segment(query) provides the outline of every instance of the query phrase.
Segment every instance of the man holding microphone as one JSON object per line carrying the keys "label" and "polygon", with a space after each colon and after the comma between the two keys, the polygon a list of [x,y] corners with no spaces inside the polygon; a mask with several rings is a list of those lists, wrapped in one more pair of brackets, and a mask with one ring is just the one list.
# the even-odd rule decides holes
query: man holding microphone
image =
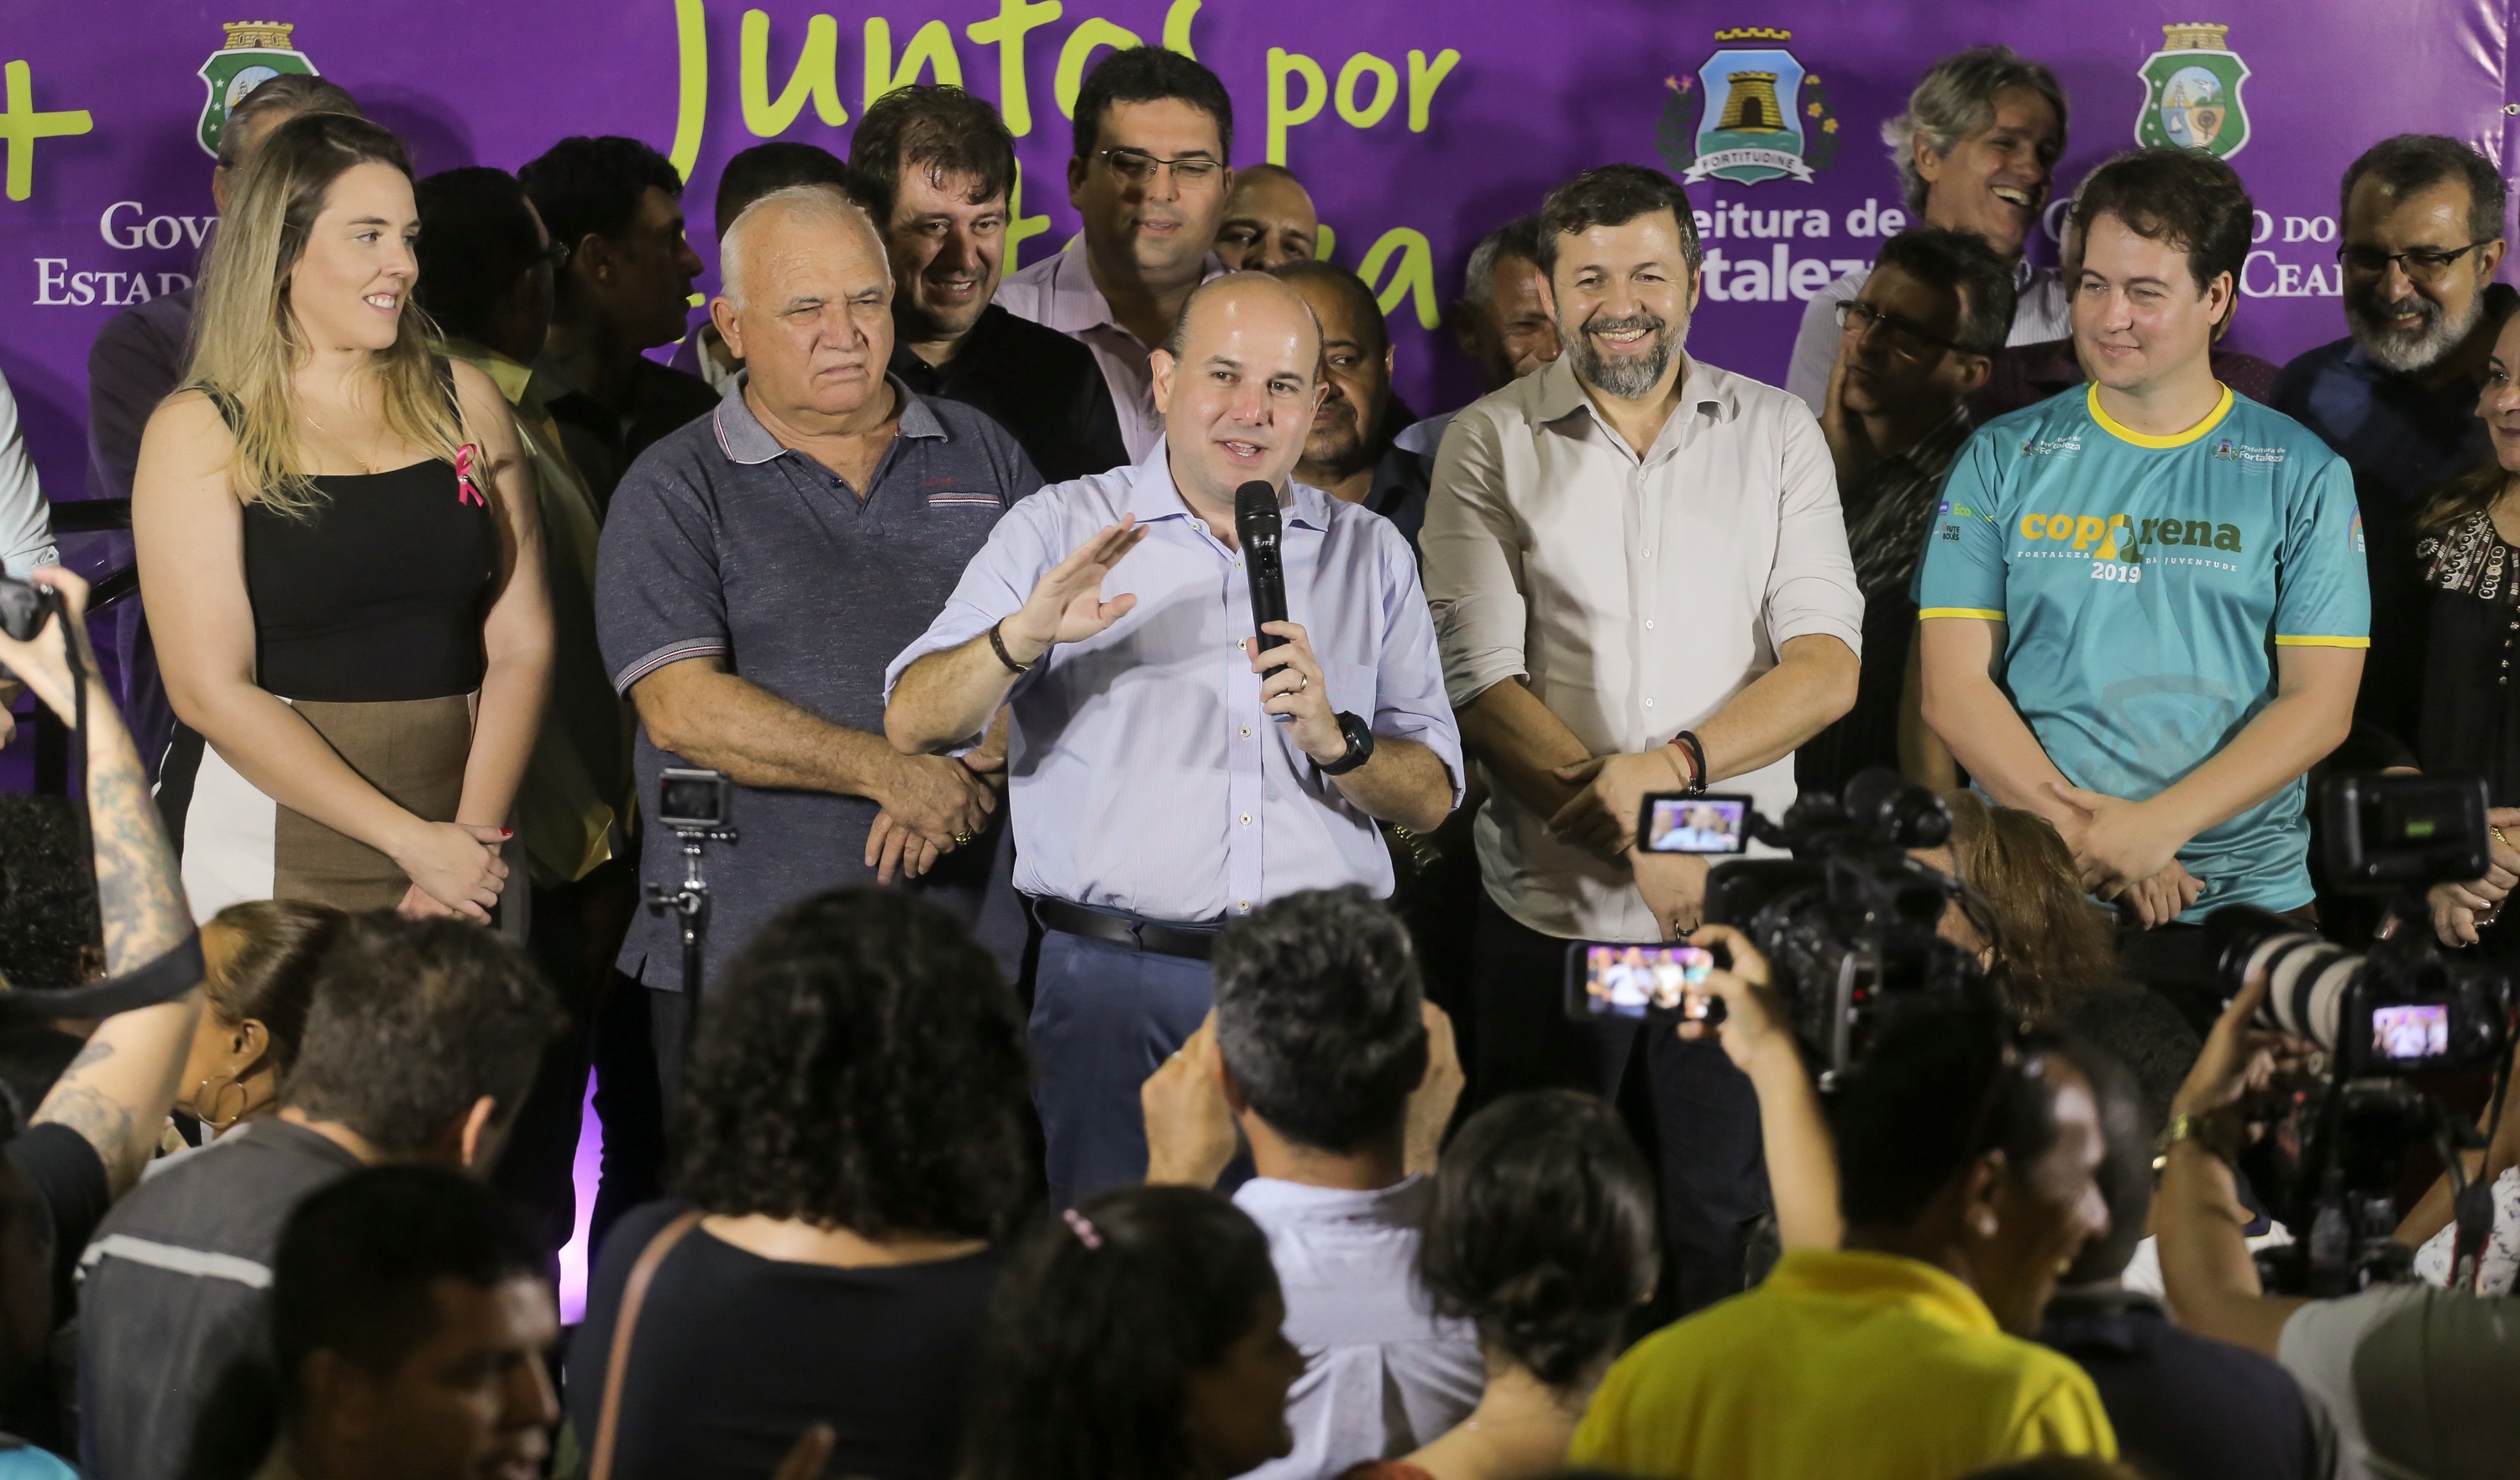
{"label": "man holding microphone", "polygon": [[[1009,765],[1017,883],[1044,928],[1031,1028],[1054,1205],[1142,1178],[1147,1158],[1138,1087],[1196,1028],[1209,1009],[1208,946],[1221,924],[1287,892],[1356,883],[1387,896],[1394,880],[1375,820],[1429,830],[1459,802],[1462,761],[1431,626],[1409,545],[1386,519],[1291,479],[1321,396],[1319,325],[1294,290],[1265,275],[1238,272],[1199,287],[1151,366],[1168,431],[1142,463],[1046,489],[1009,512],[927,632],[890,664],[885,733],[907,754],[974,746],[1002,705],[1012,709]],[[1265,561],[1275,534],[1287,621],[1255,622],[1249,561]],[[1237,491],[1258,482],[1275,494],[1244,510],[1238,530]]]}

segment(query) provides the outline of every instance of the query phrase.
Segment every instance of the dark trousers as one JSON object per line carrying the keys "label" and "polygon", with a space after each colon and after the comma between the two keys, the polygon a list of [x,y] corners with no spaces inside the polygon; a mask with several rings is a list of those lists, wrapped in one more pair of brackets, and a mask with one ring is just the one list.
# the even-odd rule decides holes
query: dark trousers
{"label": "dark trousers", "polygon": [[611,1227],[629,1210],[662,1195],[667,1172],[667,1103],[659,1078],[659,1054],[655,1045],[660,1033],[676,1046],[674,1061],[679,1065],[680,995],[653,990],[616,971],[601,1012],[594,1041],[595,1111],[602,1128],[601,1180],[589,1231],[590,1269]]}
{"label": "dark trousers", "polygon": [[1207,962],[1169,956],[1048,929],[1041,939],[1028,1035],[1035,1068],[1035,1098],[1045,1140],[1050,1207],[1068,1208],[1098,1192],[1143,1181],[1148,1153],[1139,1091],[1147,1078],[1195,1032],[1212,1005],[1212,977]]}
{"label": "dark trousers", "polygon": [[[2147,930],[2132,926],[2121,927],[2118,938],[2120,967],[2125,976],[2154,991],[2176,1007],[2200,1039],[2208,1035],[2237,984],[2227,987],[2220,979],[2213,946],[2203,925],[2173,922]],[[2317,932],[2320,925],[2315,905],[2281,913],[2306,931]]]}
{"label": "dark trousers", "polygon": [[638,902],[637,871],[630,860],[614,859],[574,883],[553,887],[532,886],[526,947],[567,1013],[565,1027],[547,1050],[492,1175],[491,1183],[528,1211],[542,1233],[546,1249],[556,1253],[569,1238],[575,1223],[574,1162],[598,1020],[615,977],[612,964]]}
{"label": "dark trousers", "polygon": [[1712,1040],[1687,1043],[1677,1037],[1678,1012],[1653,1009],[1644,1020],[1570,1020],[1564,1010],[1565,961],[1570,942],[1540,934],[1514,920],[1483,895],[1479,905],[1472,985],[1478,1046],[1470,1092],[1481,1104],[1522,1091],[1572,1088],[1598,1095],[1618,1105],[1658,1176],[1670,1311],[1683,1316],[1743,1289],[1750,1232],[1770,1209],[1757,1101],[1751,1085]]}

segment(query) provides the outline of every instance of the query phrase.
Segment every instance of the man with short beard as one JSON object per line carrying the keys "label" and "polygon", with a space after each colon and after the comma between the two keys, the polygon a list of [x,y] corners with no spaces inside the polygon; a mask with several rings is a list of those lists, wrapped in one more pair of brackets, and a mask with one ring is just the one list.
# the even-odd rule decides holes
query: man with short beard
{"label": "man with short beard", "polygon": [[1613,1097],[1633,1055],[1651,1079],[1679,1307],[1688,1311],[1740,1288],[1742,1233],[1761,1208],[1758,1115],[1750,1085],[1712,1043],[1681,1042],[1669,1011],[1593,1026],[1568,1022],[1559,1006],[1569,941],[1658,942],[1698,924],[1709,865],[1698,855],[1639,853],[1634,830],[1645,792],[1739,790],[1776,818],[1795,799],[1792,750],[1848,710],[1856,697],[1862,610],[1827,447],[1810,411],[1788,393],[1692,360],[1681,351],[1699,290],[1700,248],[1686,194],[1663,173],[1624,163],[1583,172],[1552,192],[1541,210],[1540,266],[1565,355],[1458,413],[1439,452],[1421,543],[1426,585],[1463,739],[1496,786],[1476,830],[1485,886],[1475,937],[1473,1098],[1481,1102],[1521,1090],[1572,1086]]}
{"label": "man with short beard", "polygon": [[2439,135],[2404,134],[2381,142],[2357,158],[2343,177],[2339,256],[2348,337],[2308,351],[2285,366],[2270,403],[2313,430],[2351,465],[2368,550],[2372,643],[2356,715],[2410,745],[2416,740],[2430,604],[2413,552],[2412,515],[2443,480],[2487,457],[2486,430],[2474,412],[2494,338],[2520,296],[2492,280],[2504,254],[2505,185],[2495,164],[2461,142]]}

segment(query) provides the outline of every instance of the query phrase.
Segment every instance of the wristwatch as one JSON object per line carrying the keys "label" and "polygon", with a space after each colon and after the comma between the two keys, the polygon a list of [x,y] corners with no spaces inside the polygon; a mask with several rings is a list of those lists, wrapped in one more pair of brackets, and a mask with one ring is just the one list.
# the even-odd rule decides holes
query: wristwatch
{"label": "wristwatch", "polygon": [[1347,742],[1347,752],[1335,762],[1320,765],[1319,769],[1327,776],[1339,776],[1356,770],[1369,762],[1375,747],[1374,737],[1366,721],[1352,712],[1340,711],[1335,716]]}
{"label": "wristwatch", "polygon": [[2156,1141],[2154,1166],[2156,1173],[2165,1165],[2171,1149],[2180,1142],[2192,1142],[2205,1151],[2228,1165],[2234,1162],[2234,1154],[2223,1143],[2213,1118],[2205,1115],[2183,1114],[2172,1117]]}

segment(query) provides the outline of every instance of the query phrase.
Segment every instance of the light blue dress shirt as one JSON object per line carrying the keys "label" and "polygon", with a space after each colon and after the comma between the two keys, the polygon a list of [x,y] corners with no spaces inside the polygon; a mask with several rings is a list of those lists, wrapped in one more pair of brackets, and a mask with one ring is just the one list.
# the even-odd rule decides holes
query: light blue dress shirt
{"label": "light blue dress shirt", "polygon": [[[1142,463],[1044,489],[1007,512],[925,635],[888,665],[885,695],[918,658],[969,642],[1020,607],[1040,578],[1099,530],[1131,514],[1148,533],[1104,581],[1105,600],[1133,592],[1139,605],[1097,638],[1056,648],[1014,686],[1009,767],[1018,890],[1175,922],[1219,921],[1289,892],[1358,883],[1384,897],[1394,886],[1390,861],[1374,826],[1264,712],[1247,650],[1254,629],[1243,564],[1182,501],[1160,439]],[[1423,742],[1443,760],[1461,802],[1462,748],[1413,552],[1388,519],[1293,482],[1281,544],[1290,619],[1305,627],[1328,682],[1332,709],[1366,716],[1376,737]]]}

